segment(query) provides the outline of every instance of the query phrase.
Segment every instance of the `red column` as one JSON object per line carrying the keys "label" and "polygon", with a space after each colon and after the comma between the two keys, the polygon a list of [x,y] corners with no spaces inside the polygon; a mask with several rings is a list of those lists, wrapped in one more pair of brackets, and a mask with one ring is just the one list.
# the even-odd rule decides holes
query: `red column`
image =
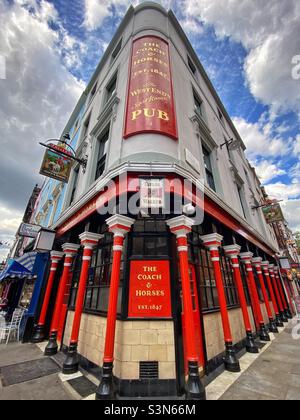
{"label": "red column", "polygon": [[291,308],[291,316],[296,315],[295,307],[293,301],[293,300],[290,289],[288,282],[288,281],[286,278],[282,281],[284,281],[285,288],[288,296],[290,308]]}
{"label": "red column", "polygon": [[278,329],[276,325],[275,318],[273,315],[270,304],[269,299],[269,298],[265,284],[263,275],[262,270],[262,258],[258,257],[257,258],[253,258],[252,262],[253,262],[260,284],[267,312],[269,319],[269,328],[270,332],[274,333],[278,333]]}
{"label": "red column", "polygon": [[271,341],[270,337],[266,329],[264,320],[260,304],[260,302],[254,275],[251,262],[253,257],[253,253],[249,252],[241,253],[241,258],[245,265],[246,269],[248,282],[251,289],[255,307],[254,310],[256,310],[258,320],[259,324],[259,336],[262,341]]}
{"label": "red column", "polygon": [[275,265],[273,264],[269,264],[269,270],[271,281],[272,282],[279,308],[281,319],[284,322],[288,322],[287,318],[286,317],[283,304],[276,279],[274,271]]}
{"label": "red column", "polygon": [[218,295],[222,321],[225,344],[226,350],[225,363],[225,367],[228,371],[233,372],[240,372],[240,366],[238,361],[236,355],[233,345],[233,341],[227,306],[226,296],[225,293],[220,262],[219,249],[221,245],[223,238],[222,236],[216,233],[212,233],[214,234],[202,236],[201,238],[204,244],[209,250],[211,259],[213,264]]}
{"label": "red column", "polygon": [[269,263],[268,261],[264,261],[261,265],[263,270],[264,275],[266,279],[270,293],[273,306],[275,314],[276,322],[276,326],[279,327],[283,327],[283,325],[280,314],[275,294],[269,271]]}
{"label": "red column", "polygon": [[73,374],[77,372],[79,366],[77,350],[81,320],[84,304],[85,295],[89,272],[91,259],[93,254],[93,250],[97,245],[99,241],[103,236],[101,235],[89,232],[85,232],[79,236],[81,243],[84,248],[82,262],[81,272],[78,287],[73,323],[72,328],[70,344],[67,357],[63,367],[63,374]]}
{"label": "red column", "polygon": [[52,319],[50,335],[49,341],[45,351],[45,356],[51,356],[56,354],[58,350],[57,338],[59,327],[59,323],[64,300],[64,296],[66,292],[67,283],[70,275],[73,259],[77,253],[81,245],[67,243],[62,246],[65,254],[64,267],[58,290],[55,307],[54,313]]}
{"label": "red column", "polygon": [[245,326],[247,338],[246,350],[250,353],[255,354],[259,353],[258,347],[255,343],[251,324],[248,308],[247,302],[240,270],[240,266],[238,257],[240,254],[241,247],[238,245],[233,245],[229,246],[225,246],[224,249],[227,257],[231,260],[231,264],[237,289]]}
{"label": "red column", "polygon": [[106,222],[109,227],[109,231],[114,234],[113,255],[112,270],[111,274],[109,298],[106,333],[103,362],[102,378],[96,393],[96,399],[101,400],[107,400],[114,399],[115,395],[113,380],[113,370],[114,356],[115,338],[117,315],[117,309],[120,278],[120,271],[124,240],[126,234],[131,230],[134,220],[124,216],[116,215],[108,219]]}
{"label": "red column", "polygon": [[42,342],[45,337],[45,324],[50,300],[54,282],[57,270],[59,263],[64,256],[64,253],[60,252],[52,251],[51,254],[51,262],[50,271],[49,275],[45,294],[41,311],[38,324],[35,329],[34,336],[33,334],[32,342],[37,343]]}
{"label": "red column", "polygon": [[288,304],[288,300],[287,302],[286,296],[281,280],[280,276],[279,267],[275,266],[274,269],[275,278],[278,286],[279,291],[282,301],[286,317],[289,319],[291,319],[292,318],[290,310]]}

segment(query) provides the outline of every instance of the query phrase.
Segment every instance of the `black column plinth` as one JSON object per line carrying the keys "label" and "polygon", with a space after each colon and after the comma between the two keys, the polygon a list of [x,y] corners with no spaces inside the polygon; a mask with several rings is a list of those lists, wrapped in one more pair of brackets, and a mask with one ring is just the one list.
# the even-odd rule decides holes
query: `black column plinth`
{"label": "black column plinth", "polygon": [[227,371],[236,373],[241,371],[240,365],[236,355],[236,353],[232,343],[225,343],[226,348],[226,352],[224,360],[225,368]]}
{"label": "black column plinth", "polygon": [[45,356],[51,356],[56,355],[58,351],[57,336],[57,332],[52,332],[50,335],[49,341],[44,353]]}
{"label": "black column plinth", "polygon": [[281,328],[285,326],[284,325],[281,319],[281,316],[280,315],[276,315],[276,326]]}
{"label": "black column plinth", "polygon": [[69,348],[68,350],[67,357],[63,365],[63,374],[70,375],[78,372],[79,367],[79,363],[77,349],[77,343],[72,343]]}
{"label": "black column plinth", "polygon": [[276,321],[274,319],[270,319],[269,330],[272,333],[277,334],[279,333],[278,329],[276,325]]}
{"label": "black column plinth", "polygon": [[286,309],[285,312],[287,319],[289,320],[293,319],[293,317],[290,310],[288,309]]}
{"label": "black column plinth", "polygon": [[259,353],[259,349],[255,342],[252,332],[247,332],[246,347],[247,352],[253,354],[257,354]]}
{"label": "black column plinth", "polygon": [[103,366],[102,375],[100,383],[98,388],[96,392],[96,400],[114,400],[116,399],[113,380],[113,362],[108,362],[110,363],[104,363]]}
{"label": "black column plinth", "polygon": [[271,340],[271,339],[264,324],[261,324],[260,327],[259,336],[261,341],[268,342],[272,341]]}
{"label": "black column plinth", "polygon": [[186,384],[186,400],[198,400],[205,401],[206,399],[206,393],[205,388],[200,378],[199,373],[199,369],[198,362],[193,362],[189,361],[188,364],[188,370],[189,370],[187,383]]}
{"label": "black column plinth", "polygon": [[31,342],[36,344],[39,343],[43,342],[45,340],[45,336],[44,325],[37,325],[35,328],[34,333],[32,337]]}
{"label": "black column plinth", "polygon": [[288,323],[289,322],[286,316],[284,311],[283,310],[280,314],[282,322],[284,323]]}

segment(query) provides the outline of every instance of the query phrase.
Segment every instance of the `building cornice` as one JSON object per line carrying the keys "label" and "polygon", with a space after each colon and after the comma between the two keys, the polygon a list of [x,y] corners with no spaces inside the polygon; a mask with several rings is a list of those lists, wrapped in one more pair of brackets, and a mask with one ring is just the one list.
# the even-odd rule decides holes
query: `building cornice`
{"label": "building cornice", "polygon": [[[165,173],[167,174],[174,173],[182,177],[191,180],[196,186],[199,180],[189,171],[180,167],[179,165],[175,164],[154,163],[148,164],[144,162],[127,162],[115,167],[106,174],[106,176],[100,179],[92,185],[89,191],[85,194],[71,207],[66,210],[51,228],[56,229],[67,221],[77,212],[99,194],[112,179],[130,172],[136,172],[145,173],[149,172],[154,173]],[[273,244],[269,243],[266,238],[261,235],[250,225],[234,210],[228,205],[212,190],[205,185],[205,195],[231,216],[246,230],[257,238],[261,242],[266,244],[274,253],[278,251]]]}

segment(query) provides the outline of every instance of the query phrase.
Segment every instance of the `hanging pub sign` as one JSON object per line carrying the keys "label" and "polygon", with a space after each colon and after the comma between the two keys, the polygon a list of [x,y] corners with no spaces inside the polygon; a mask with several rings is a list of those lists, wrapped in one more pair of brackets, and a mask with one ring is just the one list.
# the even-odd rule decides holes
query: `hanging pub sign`
{"label": "hanging pub sign", "polygon": [[140,179],[140,208],[148,210],[149,209],[161,209],[165,207],[165,202],[164,179],[152,179]]}
{"label": "hanging pub sign", "polygon": [[281,268],[285,270],[289,270],[291,269],[291,265],[289,259],[287,258],[280,258],[280,264]]}
{"label": "hanging pub sign", "polygon": [[171,318],[172,314],[171,307],[170,274],[170,265],[169,261],[132,261],[130,269],[130,285],[129,308],[128,316],[131,318],[141,318],[145,319],[158,318]]}
{"label": "hanging pub sign", "polygon": [[284,221],[284,218],[281,207],[279,204],[271,205],[262,207],[263,212],[266,220],[268,224],[277,223],[275,222],[280,222]]}
{"label": "hanging pub sign", "polygon": [[41,226],[32,224],[22,223],[20,226],[18,233],[19,236],[23,237],[34,238],[34,239],[37,238],[38,234],[41,229]]}
{"label": "hanging pub sign", "polygon": [[[45,176],[59,181],[64,183],[68,183],[73,163],[73,159],[72,154],[63,147],[51,144],[51,149],[46,150],[44,158],[40,172],[40,174]],[[66,156],[70,154],[70,157]]]}
{"label": "hanging pub sign", "polygon": [[154,36],[145,36],[134,41],[133,45],[131,66],[129,83],[124,137],[125,139],[138,134],[147,133],[156,133],[164,135],[176,140],[178,139],[176,117],[172,82],[169,51],[169,44],[162,39]]}

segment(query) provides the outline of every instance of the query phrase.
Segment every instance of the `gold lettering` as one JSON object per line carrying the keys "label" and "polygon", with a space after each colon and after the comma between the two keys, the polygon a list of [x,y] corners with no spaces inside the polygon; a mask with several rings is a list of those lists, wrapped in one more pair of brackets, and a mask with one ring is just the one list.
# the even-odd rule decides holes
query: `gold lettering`
{"label": "gold lettering", "polygon": [[170,120],[168,114],[166,112],[159,110],[158,111],[159,115],[159,119],[161,119],[165,121],[169,121]]}
{"label": "gold lettering", "polygon": [[142,111],[140,110],[136,110],[138,111],[134,111],[132,114],[132,121],[135,121],[142,113]]}

